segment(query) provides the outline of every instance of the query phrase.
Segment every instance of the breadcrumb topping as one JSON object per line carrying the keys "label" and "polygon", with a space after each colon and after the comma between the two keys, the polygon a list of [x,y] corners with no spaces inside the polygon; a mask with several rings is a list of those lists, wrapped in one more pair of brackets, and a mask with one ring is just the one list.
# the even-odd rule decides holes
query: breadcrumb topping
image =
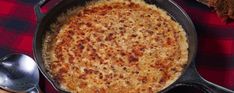
{"label": "breadcrumb topping", "polygon": [[162,90],[174,82],[181,74],[184,68],[187,64],[188,54],[188,46],[185,32],[182,27],[169,16],[167,14],[164,10],[157,8],[156,6],[147,4],[140,0],[103,0],[88,4],[84,7],[78,7],[71,10],[66,14],[58,18],[58,22],[51,27],[52,32],[47,32],[43,45],[43,55],[45,64],[48,71],[55,80],[58,81],[61,87],[66,90],[73,93],[154,93]]}

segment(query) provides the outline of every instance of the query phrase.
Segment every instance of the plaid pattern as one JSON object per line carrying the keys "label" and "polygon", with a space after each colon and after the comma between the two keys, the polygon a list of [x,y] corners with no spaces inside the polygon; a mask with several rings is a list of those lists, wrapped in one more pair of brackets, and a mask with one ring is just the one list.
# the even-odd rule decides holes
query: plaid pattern
{"label": "plaid pattern", "polygon": [[214,11],[206,6],[199,3],[194,0],[175,0],[189,15],[193,21],[195,25],[198,35],[198,51],[196,59],[197,66],[198,70],[203,77],[208,80],[212,82],[228,88],[234,90],[234,78],[233,80],[234,74],[234,22],[230,23],[225,23],[218,17]]}
{"label": "plaid pattern", "polygon": [[[204,78],[210,81],[233,90],[234,90],[234,78],[233,80],[234,74],[234,22],[226,24],[219,18],[213,10],[199,3],[194,0],[175,0],[189,15],[192,19],[196,27],[198,35],[199,42],[198,51],[196,61],[198,70]],[[33,10],[33,6],[40,0],[0,0],[0,57],[4,56],[11,53],[23,53],[32,56],[32,41],[33,37],[36,27],[36,18]],[[41,75],[40,85],[42,89],[45,93],[57,93],[43,76]]]}

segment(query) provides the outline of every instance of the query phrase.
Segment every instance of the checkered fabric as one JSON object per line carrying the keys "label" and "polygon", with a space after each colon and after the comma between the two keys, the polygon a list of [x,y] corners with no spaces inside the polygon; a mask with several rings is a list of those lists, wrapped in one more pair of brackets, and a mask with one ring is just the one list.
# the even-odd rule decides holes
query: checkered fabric
{"label": "checkered fabric", "polygon": [[[206,79],[212,82],[233,90],[234,90],[234,22],[228,23],[223,22],[216,14],[212,9],[193,0],[175,0],[189,15],[193,21],[195,25],[198,35],[198,51],[196,61],[197,68],[201,75]],[[36,29],[36,17],[34,13],[33,6],[40,0],[0,0],[0,57],[4,56],[11,53],[23,53],[29,55],[33,58],[32,47],[33,36]],[[44,93],[57,93],[55,89],[48,82],[41,74],[40,85],[41,88]],[[55,3],[49,3],[53,5]],[[51,0],[49,1],[55,1]]]}

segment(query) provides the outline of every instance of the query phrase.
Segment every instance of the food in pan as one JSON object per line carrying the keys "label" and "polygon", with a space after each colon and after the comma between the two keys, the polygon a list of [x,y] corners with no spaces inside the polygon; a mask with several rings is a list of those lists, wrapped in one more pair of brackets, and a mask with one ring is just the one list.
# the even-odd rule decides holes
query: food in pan
{"label": "food in pan", "polygon": [[97,1],[93,1],[89,3],[84,7],[77,7],[69,11],[58,18],[58,21],[51,26],[51,31],[47,31],[43,45],[43,50],[42,50],[45,66],[50,74],[60,85],[65,90],[74,93],[154,93],[162,90],[174,82],[182,74],[183,70],[187,64],[188,56],[188,47],[186,34],[182,27],[169,16],[164,10],[160,9],[153,5],[146,4],[144,1],[138,0],[101,0]]}

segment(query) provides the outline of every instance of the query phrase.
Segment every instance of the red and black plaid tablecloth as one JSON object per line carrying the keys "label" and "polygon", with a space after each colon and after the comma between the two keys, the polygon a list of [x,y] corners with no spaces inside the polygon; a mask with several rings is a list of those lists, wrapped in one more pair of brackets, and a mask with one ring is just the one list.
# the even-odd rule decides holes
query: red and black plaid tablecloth
{"label": "red and black plaid tablecloth", "polygon": [[[197,67],[202,76],[206,79],[210,81],[233,90],[234,90],[234,22],[226,24],[217,16],[215,12],[211,9],[199,3],[194,0],[175,0],[189,15],[193,21],[197,30],[198,36],[198,51],[196,59]],[[33,37],[36,27],[36,18],[33,10],[33,6],[40,0],[0,0],[0,57],[12,53],[23,53],[32,56],[32,43]],[[57,93],[47,81],[41,75],[40,86],[45,93]]]}

